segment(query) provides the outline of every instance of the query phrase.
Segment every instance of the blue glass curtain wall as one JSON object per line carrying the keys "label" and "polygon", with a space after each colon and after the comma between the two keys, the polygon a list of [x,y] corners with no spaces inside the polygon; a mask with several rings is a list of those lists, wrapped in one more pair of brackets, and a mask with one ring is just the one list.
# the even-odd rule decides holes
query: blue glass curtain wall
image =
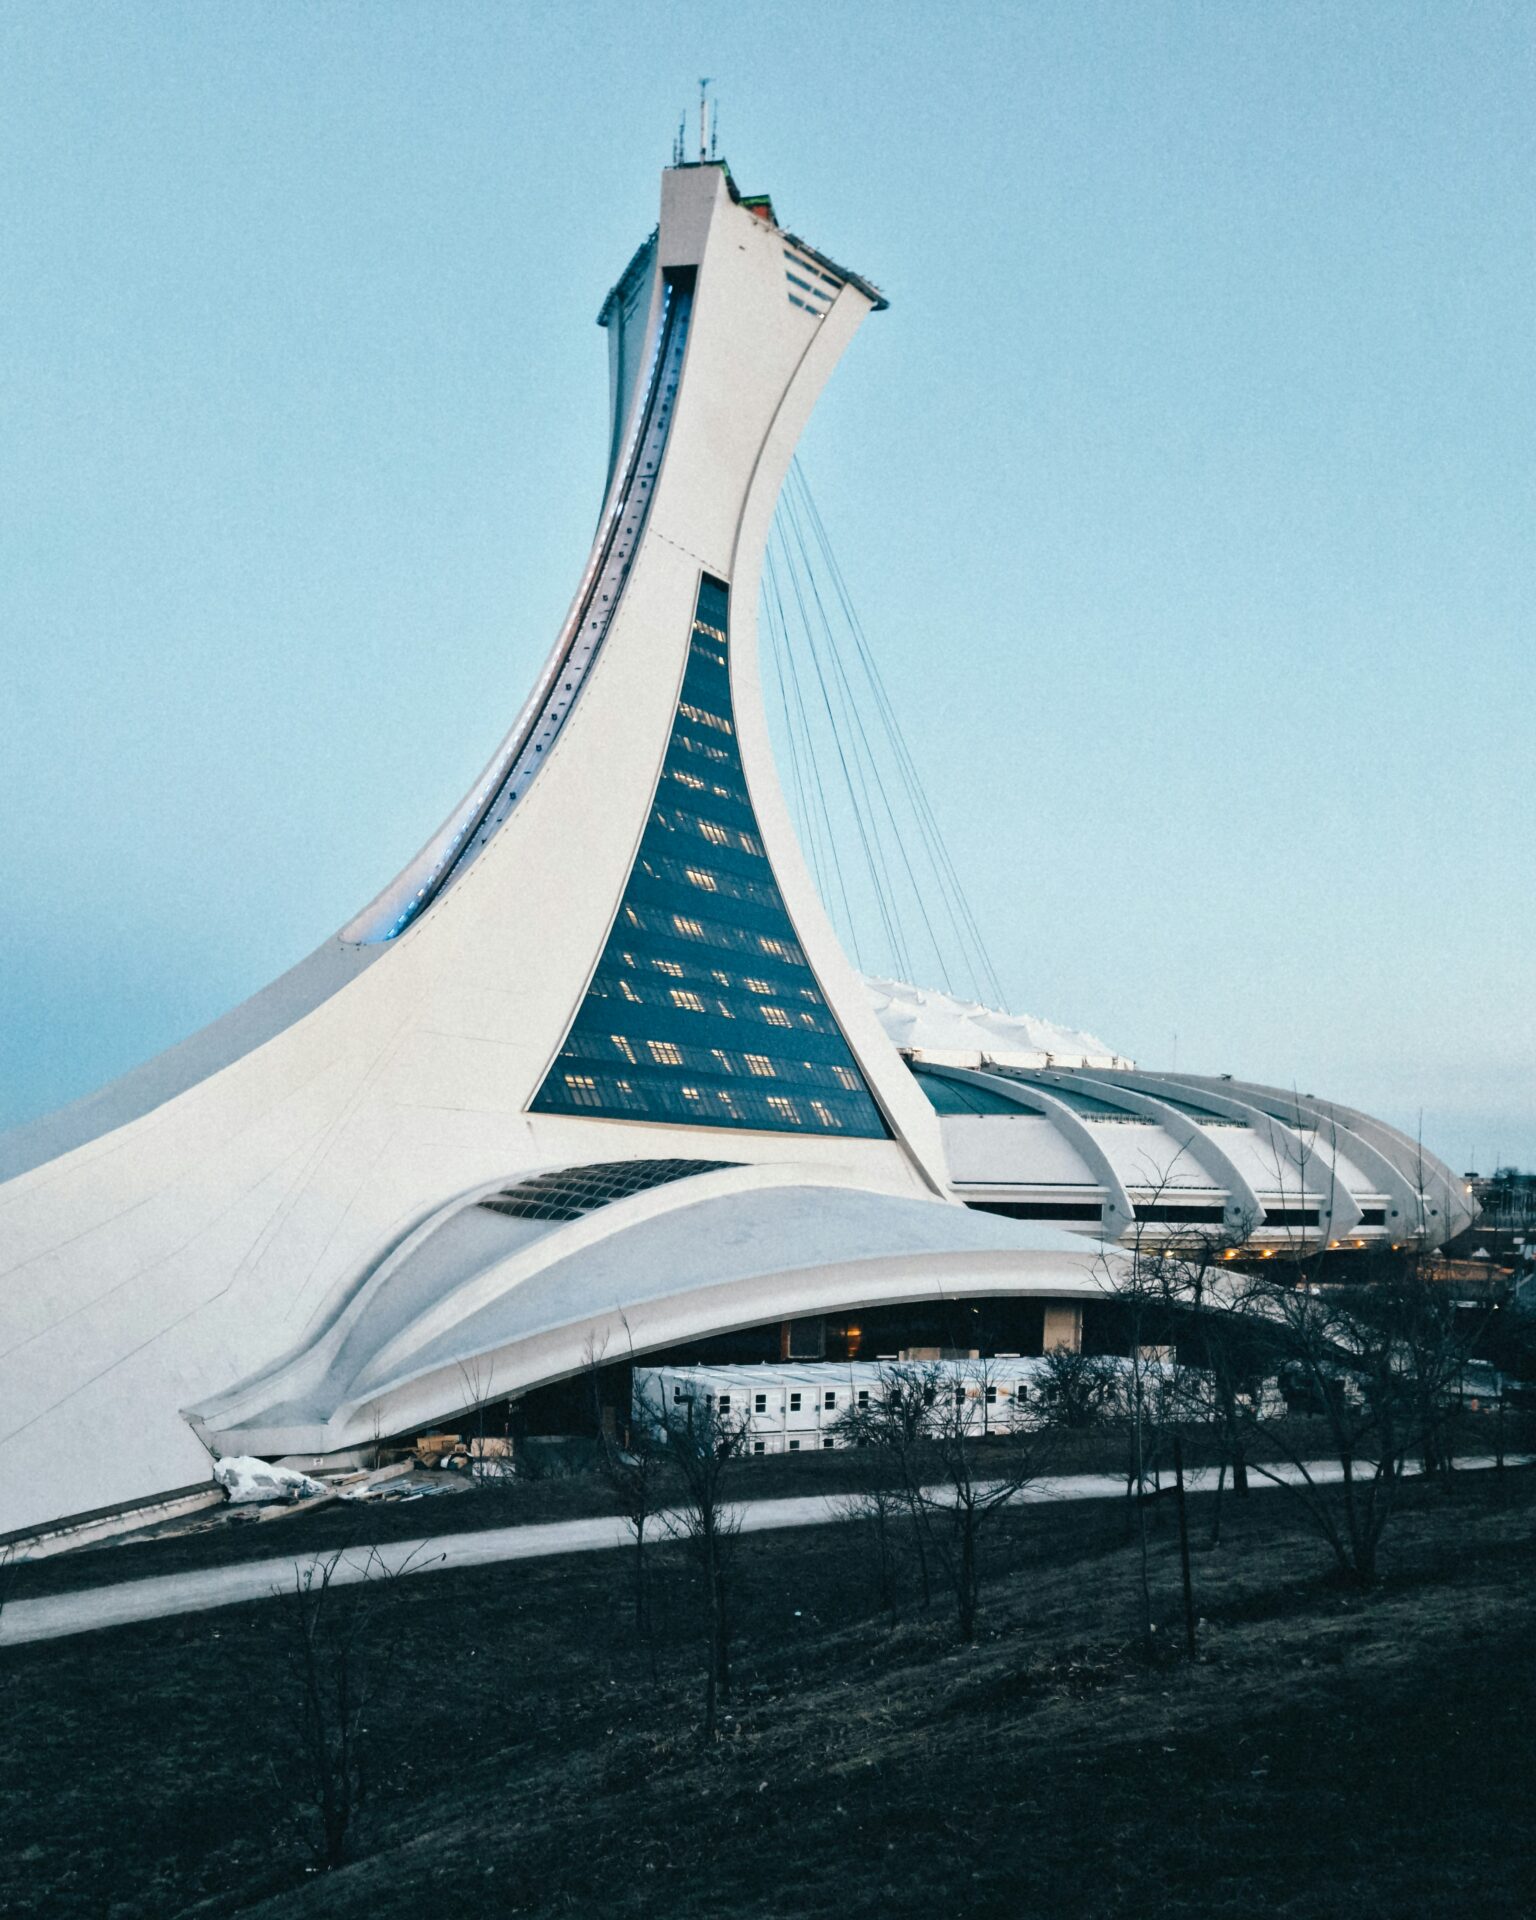
{"label": "blue glass curtain wall", "polygon": [[728,587],[706,574],[699,588],[689,654],[671,739],[649,819],[616,919],[583,1005],[533,1105],[534,1110],[764,1130],[883,1137],[888,1130],[799,946],[762,845],[738,755],[728,669]]}

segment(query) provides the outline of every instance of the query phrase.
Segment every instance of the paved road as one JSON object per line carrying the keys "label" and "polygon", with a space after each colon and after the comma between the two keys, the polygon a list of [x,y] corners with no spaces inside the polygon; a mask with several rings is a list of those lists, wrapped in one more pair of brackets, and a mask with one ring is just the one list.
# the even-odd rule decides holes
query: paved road
{"label": "paved road", "polygon": [[[81,1592],[12,1601],[0,1616],[0,1647],[19,1644],[268,1598],[294,1589],[295,1581],[336,1556],[332,1551],[289,1556],[118,1583]],[[619,1548],[632,1540],[622,1518],[601,1517],[491,1529],[343,1551],[332,1575],[333,1583],[352,1584],[382,1572],[415,1575],[509,1561]],[[822,1525],[848,1519],[848,1497],[832,1495],[745,1502],[738,1508],[742,1532]],[[1023,1502],[1068,1501],[1124,1497],[1123,1476],[1081,1474],[1045,1477],[1016,1496]],[[1336,1482],[1341,1476],[1338,1462],[1308,1462],[1307,1473],[1315,1483]],[[1207,1468],[1186,1475],[1192,1492],[1214,1487],[1215,1471]],[[1301,1478],[1300,1468],[1271,1466],[1264,1471],[1293,1484]],[[1492,1459],[1458,1460],[1459,1472],[1492,1467]],[[1277,1483],[1256,1471],[1249,1482],[1256,1490]],[[660,1538],[669,1518],[676,1527],[676,1515],[661,1517]]]}

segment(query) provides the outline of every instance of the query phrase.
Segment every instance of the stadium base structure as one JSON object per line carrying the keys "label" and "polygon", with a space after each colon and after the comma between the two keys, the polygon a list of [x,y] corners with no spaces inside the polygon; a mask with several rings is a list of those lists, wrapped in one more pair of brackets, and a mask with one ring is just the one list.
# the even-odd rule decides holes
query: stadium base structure
{"label": "stadium base structure", "polygon": [[[472,791],[381,896],[308,959],[222,1020],[92,1096],[0,1140],[0,1536],[206,1484],[219,1453],[330,1454],[452,1417],[474,1391],[512,1397],[579,1372],[597,1354],[641,1354],[774,1319],[940,1298],[1089,1299],[1112,1283],[1124,1234],[1187,1165],[1202,1175],[1182,1203],[1252,1224],[1312,1209],[1317,1230],[1443,1233],[1463,1204],[1451,1176],[1363,1117],[1315,1105],[1287,1116],[1260,1088],[1140,1076],[1113,1056],[1035,1057],[1014,1031],[947,1047],[923,1031],[917,990],[866,984],[849,967],[808,877],[774,773],[757,669],[756,605],[767,532],[794,447],[819,392],[880,291],[788,232],[713,161],[664,173],[659,223],[605,300],[613,425],[598,530],[567,619],[527,704]],[[1134,1151],[1154,1142],[1172,1171],[1138,1183]],[[971,1038],[1000,1017],[949,1006]]]}

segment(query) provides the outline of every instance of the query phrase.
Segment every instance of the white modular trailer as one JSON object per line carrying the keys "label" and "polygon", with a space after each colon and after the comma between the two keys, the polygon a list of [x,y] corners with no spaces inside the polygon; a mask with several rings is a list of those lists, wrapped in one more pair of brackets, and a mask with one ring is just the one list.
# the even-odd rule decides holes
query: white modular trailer
{"label": "white modular trailer", "polygon": [[688,1420],[691,1407],[722,1418],[745,1433],[749,1451],[758,1454],[829,1450],[856,1444],[849,1416],[879,1405],[895,1372],[910,1374],[960,1408],[967,1430],[979,1438],[1038,1426],[1043,1421],[1042,1385],[1049,1369],[1039,1357],[1001,1357],[982,1360],[903,1360],[635,1367],[632,1416],[658,1433]]}

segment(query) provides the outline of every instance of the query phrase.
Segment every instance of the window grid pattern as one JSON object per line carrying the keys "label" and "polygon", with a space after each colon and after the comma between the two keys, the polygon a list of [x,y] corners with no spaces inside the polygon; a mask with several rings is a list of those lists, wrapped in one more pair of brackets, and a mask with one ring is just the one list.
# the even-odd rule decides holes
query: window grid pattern
{"label": "window grid pattern", "polygon": [[801,951],[766,855],[741,768],[729,683],[728,587],[706,574],[701,582],[680,698],[653,805],[618,914],[581,1009],[533,1105],[534,1110],[764,1130],[885,1137],[882,1117]]}
{"label": "window grid pattern", "polygon": [[555,1222],[571,1222],[610,1203],[647,1190],[697,1175],[726,1169],[738,1163],[714,1160],[670,1159],[647,1159],[573,1167],[537,1176],[479,1202],[480,1207],[512,1217]]}

